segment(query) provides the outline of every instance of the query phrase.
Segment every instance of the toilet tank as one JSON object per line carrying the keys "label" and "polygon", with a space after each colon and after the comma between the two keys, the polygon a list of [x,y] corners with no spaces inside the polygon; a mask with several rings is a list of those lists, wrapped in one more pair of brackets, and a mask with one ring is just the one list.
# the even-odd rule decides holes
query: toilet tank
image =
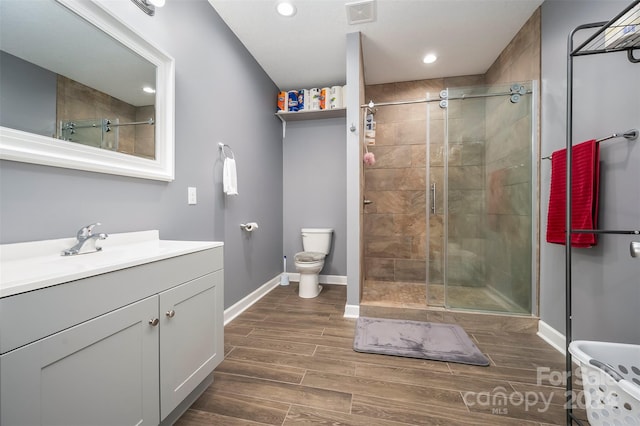
{"label": "toilet tank", "polygon": [[329,228],[302,228],[301,232],[302,236],[303,250],[309,252],[318,252],[327,255],[330,251],[333,229]]}

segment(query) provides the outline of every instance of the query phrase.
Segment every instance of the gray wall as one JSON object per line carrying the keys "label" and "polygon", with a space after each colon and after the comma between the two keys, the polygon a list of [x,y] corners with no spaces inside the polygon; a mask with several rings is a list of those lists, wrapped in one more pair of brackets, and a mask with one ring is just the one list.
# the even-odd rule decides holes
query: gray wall
{"label": "gray wall", "polygon": [[[344,313],[349,316],[356,316],[359,309],[361,289],[362,264],[361,255],[363,251],[362,226],[363,197],[362,192],[363,173],[362,158],[362,147],[363,113],[360,107],[364,102],[365,86],[362,56],[361,37],[359,32],[347,33],[347,44],[346,48],[347,62],[346,66],[347,82],[347,114],[346,145],[345,152],[347,168],[346,173],[346,221],[349,232],[347,240],[347,305]],[[357,128],[355,132],[349,131],[353,127]]]}
{"label": "gray wall", "polygon": [[0,125],[11,128],[51,137],[55,136],[56,130],[56,106],[57,74],[0,50]]}
{"label": "gray wall", "polygon": [[301,228],[334,228],[331,251],[326,260],[321,275],[346,275],[346,197],[345,118],[336,118],[291,122],[287,123],[286,136],[283,141],[284,149],[284,159],[283,186],[284,194],[283,237],[284,253],[287,257],[287,269],[290,273],[296,271],[293,259],[296,252],[302,251]]}
{"label": "gray wall", "polygon": [[[280,121],[274,116],[277,88],[224,23],[206,0],[170,1],[151,18],[144,14],[131,2],[109,1],[105,4],[116,15],[175,58],[176,62],[176,160],[175,181],[169,183],[5,161],[0,162],[0,242],[7,243],[74,236],[80,226],[97,221],[102,222],[101,232],[113,233],[153,229],[159,229],[161,238],[189,240],[222,240],[225,244],[225,308],[229,306],[277,275],[281,269],[282,239],[282,146]],[[222,166],[217,145],[218,141],[230,144],[237,158],[239,196],[227,199],[222,193],[221,174]],[[245,221],[257,221],[261,228],[249,236],[241,232],[239,224]],[[187,188],[191,186],[197,187],[198,205],[187,205]]]}
{"label": "gray wall", "polygon": [[[597,247],[589,249],[576,249],[572,250],[573,296],[573,339],[583,339],[640,343],[640,261],[629,256],[629,243],[639,237],[605,235],[600,238]],[[640,65],[628,62],[624,53],[611,53],[574,59],[574,108],[573,121],[574,143],[603,136],[633,128],[640,128]],[[608,21],[629,5],[628,1],[593,1],[571,2],[554,0],[545,2],[542,7],[542,157],[565,145],[566,65],[566,42],[569,32],[578,25],[591,22]],[[600,229],[638,229],[640,225],[640,141],[628,142],[623,138],[601,143]],[[555,329],[564,334],[565,309],[564,246],[545,243],[550,176],[550,161],[543,161],[541,165],[541,217],[540,288],[541,319]]]}

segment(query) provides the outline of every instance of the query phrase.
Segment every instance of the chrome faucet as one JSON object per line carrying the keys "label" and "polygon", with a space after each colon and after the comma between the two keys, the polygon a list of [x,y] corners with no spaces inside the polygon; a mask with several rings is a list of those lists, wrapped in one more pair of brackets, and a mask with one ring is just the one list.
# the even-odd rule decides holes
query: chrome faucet
{"label": "chrome faucet", "polygon": [[[109,235],[104,233],[94,234],[92,229],[96,226],[101,225],[100,223],[94,223],[81,228],[77,233],[77,243],[72,247],[66,250],[62,251],[61,256],[67,256],[93,252],[101,251],[103,247],[96,247],[95,242],[98,240],[105,240]],[[84,248],[86,243],[90,248]]]}

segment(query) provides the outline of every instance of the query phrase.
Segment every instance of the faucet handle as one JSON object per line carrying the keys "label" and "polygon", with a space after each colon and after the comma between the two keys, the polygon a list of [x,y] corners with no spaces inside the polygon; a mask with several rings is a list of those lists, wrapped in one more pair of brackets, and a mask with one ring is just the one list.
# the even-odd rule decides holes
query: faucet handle
{"label": "faucet handle", "polygon": [[94,227],[97,226],[101,225],[100,221],[95,223],[91,224],[84,227],[79,230],[77,234],[78,240],[82,237],[86,238],[87,237],[91,235]]}

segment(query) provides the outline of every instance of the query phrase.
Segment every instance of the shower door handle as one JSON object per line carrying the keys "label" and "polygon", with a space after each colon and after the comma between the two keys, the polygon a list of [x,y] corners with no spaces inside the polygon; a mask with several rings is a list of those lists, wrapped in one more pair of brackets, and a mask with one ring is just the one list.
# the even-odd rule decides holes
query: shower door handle
{"label": "shower door handle", "polygon": [[436,183],[432,183],[431,186],[431,193],[432,199],[431,208],[431,212],[434,216],[436,213]]}

